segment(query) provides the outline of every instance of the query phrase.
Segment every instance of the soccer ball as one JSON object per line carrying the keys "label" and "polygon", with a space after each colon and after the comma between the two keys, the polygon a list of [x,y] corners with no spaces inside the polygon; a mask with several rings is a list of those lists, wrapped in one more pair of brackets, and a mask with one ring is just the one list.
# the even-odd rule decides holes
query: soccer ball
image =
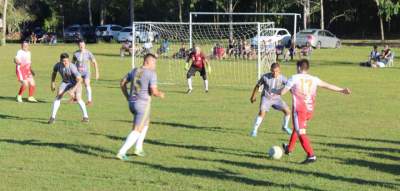
{"label": "soccer ball", "polygon": [[283,154],[283,152],[282,148],[281,148],[278,146],[272,146],[269,150],[268,154],[270,158],[277,160],[281,158]]}

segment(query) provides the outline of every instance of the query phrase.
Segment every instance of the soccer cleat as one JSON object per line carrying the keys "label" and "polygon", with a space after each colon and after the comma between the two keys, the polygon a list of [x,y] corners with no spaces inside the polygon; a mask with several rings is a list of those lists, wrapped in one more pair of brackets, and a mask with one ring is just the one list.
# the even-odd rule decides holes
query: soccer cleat
{"label": "soccer cleat", "polygon": [[282,131],[283,131],[287,133],[289,135],[293,134],[292,133],[292,129],[288,128],[284,128],[283,126]]}
{"label": "soccer cleat", "polygon": [[21,95],[17,95],[16,99],[18,103],[22,103],[23,102],[22,97]]}
{"label": "soccer cleat", "polygon": [[116,158],[118,158],[120,160],[125,161],[129,161],[129,159],[126,155],[118,154],[117,153]]}
{"label": "soccer cleat", "polygon": [[288,155],[290,154],[288,147],[288,145],[284,143],[283,142],[282,147],[283,149],[285,154]]}
{"label": "soccer cleat", "polygon": [[251,137],[257,137],[257,131],[252,131],[250,134]]}
{"label": "soccer cleat", "polygon": [[135,150],[134,153],[135,155],[141,157],[145,157],[146,154],[145,153],[143,150]]}
{"label": "soccer cleat", "polygon": [[55,122],[55,118],[51,117],[48,122],[48,124],[54,124]]}
{"label": "soccer cleat", "polygon": [[86,104],[86,106],[92,106],[93,104],[93,102],[92,101],[88,101]]}
{"label": "soccer cleat", "polygon": [[81,122],[86,123],[90,122],[89,121],[89,118],[85,117],[84,116]]}
{"label": "soccer cleat", "polygon": [[310,156],[312,157],[308,157],[300,164],[309,164],[315,162],[316,162],[316,156]]}
{"label": "soccer cleat", "polygon": [[29,96],[27,100],[29,101],[27,102],[37,103],[38,102],[34,97],[30,96],[30,98]]}
{"label": "soccer cleat", "polygon": [[188,89],[186,93],[187,94],[191,94],[192,93],[192,89]]}

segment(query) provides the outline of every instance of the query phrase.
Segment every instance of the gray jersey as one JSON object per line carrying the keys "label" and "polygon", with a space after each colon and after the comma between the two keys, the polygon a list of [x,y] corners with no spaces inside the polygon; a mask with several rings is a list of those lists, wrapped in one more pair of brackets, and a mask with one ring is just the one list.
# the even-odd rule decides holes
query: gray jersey
{"label": "gray jersey", "polygon": [[281,75],[280,75],[276,78],[273,77],[272,73],[265,73],[260,79],[257,84],[260,86],[263,86],[262,96],[264,96],[267,98],[271,99],[280,98],[280,97],[281,96],[276,93],[285,86],[287,82],[287,78],[285,76]]}
{"label": "gray jersey", "polygon": [[77,67],[79,72],[80,72],[84,75],[89,74],[90,72],[90,63],[95,59],[92,53],[89,51],[85,49],[84,51],[79,51],[81,50],[76,51],[73,56],[73,63],[76,64]]}
{"label": "gray jersey", "polygon": [[63,63],[58,62],[60,63],[55,64],[53,68],[53,72],[57,72],[61,75],[63,83],[70,83],[75,84],[76,82],[76,77],[81,77],[81,75],[78,71],[77,67],[74,64],[70,63],[66,68]]}
{"label": "gray jersey", "polygon": [[130,92],[129,93],[129,101],[149,101],[150,99],[150,87],[153,86],[157,86],[157,77],[156,72],[148,69],[139,68],[135,68],[125,76],[125,79],[130,82],[131,82]]}

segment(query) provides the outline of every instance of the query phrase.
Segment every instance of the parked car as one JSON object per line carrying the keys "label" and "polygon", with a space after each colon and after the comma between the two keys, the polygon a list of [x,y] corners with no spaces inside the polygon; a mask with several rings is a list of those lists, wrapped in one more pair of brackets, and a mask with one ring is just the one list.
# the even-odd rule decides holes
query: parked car
{"label": "parked car", "polygon": [[130,41],[132,41],[132,27],[125,27],[119,32],[118,39],[117,37],[118,42],[123,42],[127,40]]}
{"label": "parked car", "polygon": [[106,41],[109,41],[113,39],[117,39],[120,31],[121,31],[123,27],[118,25],[108,24],[110,25],[106,25],[98,26],[96,29],[96,33],[97,37],[102,39]]}
{"label": "parked car", "polygon": [[309,29],[298,32],[296,35],[296,45],[300,47],[306,46],[307,43],[310,43],[311,46],[315,48],[339,48],[341,45],[341,41],[335,35],[330,32],[326,30],[314,29]]}
{"label": "parked car", "polygon": [[[290,32],[286,29],[282,28],[272,28],[262,32],[264,35],[260,36],[260,40],[263,41],[268,41],[279,42],[284,46],[289,46],[290,40],[291,40],[291,36]],[[256,36],[251,39],[251,45],[254,47],[256,47],[258,42],[258,37]]]}
{"label": "parked car", "polygon": [[64,33],[64,40],[66,43],[71,42],[76,42],[81,39],[86,40],[84,41],[89,42],[96,43],[98,39],[96,35],[95,28],[88,25],[74,25],[67,27]]}

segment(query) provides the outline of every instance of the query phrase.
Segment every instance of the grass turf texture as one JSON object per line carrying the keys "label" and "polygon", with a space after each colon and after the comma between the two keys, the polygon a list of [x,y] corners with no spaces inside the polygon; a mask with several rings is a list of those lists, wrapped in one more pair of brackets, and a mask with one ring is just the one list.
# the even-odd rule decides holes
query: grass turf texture
{"label": "grass turf texture", "polygon": [[[194,92],[190,95],[183,94],[187,87],[181,85],[161,85],[160,89],[166,92],[165,100],[154,99],[152,111],[152,122],[144,147],[148,155],[144,158],[133,157],[131,162],[122,162],[113,158],[130,130],[132,117],[118,87],[119,79],[130,70],[130,59],[118,57],[119,45],[113,44],[88,45],[89,49],[94,53],[100,65],[101,80],[92,82],[94,105],[88,109],[91,120],[89,124],[80,124],[81,114],[78,105],[63,102],[58,113],[56,124],[50,126],[46,124],[55,94],[50,91],[50,73],[61,52],[71,52],[76,49],[76,45],[59,45],[54,47],[38,45],[31,47],[33,67],[36,73],[37,91],[36,97],[42,102],[37,104],[15,103],[15,96],[19,86],[15,76],[15,67],[11,61],[19,47],[15,43],[0,48],[1,73],[0,78],[0,190],[124,190],[128,189],[143,190],[400,190],[400,142],[398,89],[400,68],[374,69],[358,67],[358,63],[366,59],[370,47],[347,47],[331,50],[316,50],[312,57],[311,73],[329,82],[352,88],[353,94],[347,97],[320,89],[314,118],[310,123],[308,132],[319,161],[311,165],[299,165],[306,155],[298,142],[294,154],[277,161],[266,158],[269,147],[288,141],[288,136],[280,129],[282,114],[275,111],[270,112],[261,127],[257,138],[248,137],[259,104],[249,104],[249,97],[253,85],[239,87],[215,87],[210,80],[210,94],[203,94],[200,77],[196,75]],[[295,67],[290,63],[282,67],[282,72],[288,76],[294,73]],[[167,70],[160,59],[158,71],[162,77]],[[284,98],[290,102],[289,95]],[[393,49],[399,54],[400,49]]]}

